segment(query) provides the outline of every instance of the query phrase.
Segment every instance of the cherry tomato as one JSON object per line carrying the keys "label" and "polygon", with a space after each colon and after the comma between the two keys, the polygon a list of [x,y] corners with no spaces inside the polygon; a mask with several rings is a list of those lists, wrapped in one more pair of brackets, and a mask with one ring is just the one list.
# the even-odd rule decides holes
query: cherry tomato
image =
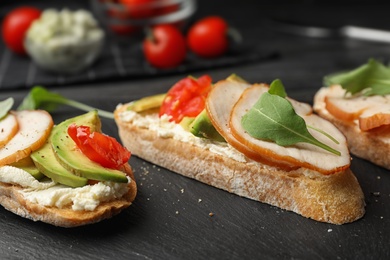
{"label": "cherry tomato", "polygon": [[187,36],[187,42],[190,50],[196,54],[202,57],[206,58],[210,58],[219,56],[223,54],[227,51],[229,42],[227,34],[228,29],[228,25],[226,21],[222,18],[218,16],[210,16],[200,20],[190,27]]}
{"label": "cherry tomato", "polygon": [[180,123],[184,117],[196,117],[205,107],[205,100],[207,96],[211,89],[212,84],[212,80],[210,76],[205,75],[197,79],[190,77],[185,78],[177,82],[168,92],[166,96],[160,109],[159,114],[161,116],[165,114],[171,116],[170,121],[174,121],[176,123]]}
{"label": "cherry tomato", "polygon": [[104,167],[118,169],[123,165],[128,162],[131,155],[131,153],[119,143],[118,143],[116,139],[98,132],[90,132],[90,127],[86,126],[78,126],[72,123],[68,128],[68,133],[70,137],[74,140],[78,148],[91,160],[98,163]]}
{"label": "cherry tomato", "polygon": [[2,36],[5,43],[7,47],[16,53],[24,55],[26,52],[24,46],[24,39],[26,32],[30,26],[33,21],[39,18],[41,14],[40,10],[33,7],[23,6],[25,7],[20,7],[13,10],[5,16],[2,25]]}
{"label": "cherry tomato", "polygon": [[143,42],[143,51],[146,58],[149,63],[153,66],[160,68],[170,68],[175,67],[182,63],[186,56],[186,44],[185,39],[180,30],[176,27],[172,25],[157,25],[151,29],[149,34]]}

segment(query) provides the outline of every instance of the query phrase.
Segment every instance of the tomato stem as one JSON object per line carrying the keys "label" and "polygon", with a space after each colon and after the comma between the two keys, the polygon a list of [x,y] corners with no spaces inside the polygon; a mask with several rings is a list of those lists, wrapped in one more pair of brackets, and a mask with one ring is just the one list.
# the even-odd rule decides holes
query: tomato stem
{"label": "tomato stem", "polygon": [[226,33],[234,42],[240,44],[238,43],[242,43],[243,39],[241,34],[236,28],[230,27],[229,27],[226,32]]}
{"label": "tomato stem", "polygon": [[154,37],[153,31],[151,27],[147,26],[145,28],[144,26],[144,30],[146,37],[147,41],[149,41],[153,43],[156,43],[156,37]]}

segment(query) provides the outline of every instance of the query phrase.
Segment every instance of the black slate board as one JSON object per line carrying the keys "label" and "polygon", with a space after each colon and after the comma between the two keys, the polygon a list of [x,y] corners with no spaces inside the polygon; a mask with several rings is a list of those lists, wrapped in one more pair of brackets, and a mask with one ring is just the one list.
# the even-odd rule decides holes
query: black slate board
{"label": "black slate board", "polygon": [[[389,246],[390,236],[390,176],[388,171],[358,158],[353,159],[352,167],[363,189],[367,203],[365,216],[356,222],[340,226],[317,222],[278,208],[240,197],[179,175],[144,161],[134,156],[130,159],[138,184],[138,194],[133,205],[114,218],[92,225],[70,229],[61,228],[38,222],[33,222],[15,215],[0,207],[0,228],[2,235],[0,242],[1,259],[103,259],[267,259],[388,259],[390,252]],[[154,91],[160,92],[156,82],[147,82],[153,90],[147,90],[141,87],[123,95],[124,86],[101,89],[101,94],[93,93],[94,87],[58,89],[66,96],[80,100],[94,106],[109,110],[117,103],[137,98],[143,93]],[[80,113],[70,108],[64,108],[53,114],[54,120],[57,122]],[[118,138],[117,129],[112,120],[103,119],[103,131]],[[313,90],[296,90],[291,94],[301,101],[311,100]],[[16,92],[12,94],[18,103],[25,93]],[[6,96],[0,95],[1,100]]]}
{"label": "black slate board", "polygon": [[49,86],[58,86],[84,83],[89,82],[116,81],[121,80],[178,74],[182,74],[189,75],[194,72],[245,64],[268,61],[278,57],[278,53],[274,50],[267,50],[257,47],[252,44],[245,43],[238,45],[232,45],[227,53],[220,57],[209,59],[204,59],[199,57],[188,51],[185,61],[180,65],[174,68],[168,69],[157,69],[150,65],[143,56],[142,45],[142,37],[135,40],[129,38],[112,40],[108,35],[101,54],[95,63],[85,70],[73,75],[67,75],[49,72],[42,69],[35,64],[29,57],[16,55],[12,52],[0,41],[0,90],[30,88],[36,85]]}

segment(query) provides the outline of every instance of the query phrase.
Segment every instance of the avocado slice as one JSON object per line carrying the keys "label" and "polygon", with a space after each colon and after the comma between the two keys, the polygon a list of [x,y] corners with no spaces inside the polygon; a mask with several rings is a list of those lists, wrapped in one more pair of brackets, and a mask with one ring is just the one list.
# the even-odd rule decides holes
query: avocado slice
{"label": "avocado slice", "polygon": [[131,110],[135,112],[142,112],[151,109],[160,107],[164,100],[166,96],[166,93],[162,93],[164,94],[159,94],[145,97],[135,101],[130,104],[127,108],[129,110]]}
{"label": "avocado slice", "polygon": [[191,133],[198,137],[205,138],[217,141],[224,142],[225,142],[225,140],[214,127],[208,115],[206,110],[205,109],[190,123],[189,128]]}
{"label": "avocado slice", "polygon": [[33,161],[29,156],[11,164],[10,166],[13,166],[21,169],[31,174],[35,179],[40,180],[45,176],[35,165]]}
{"label": "avocado slice", "polygon": [[34,151],[30,156],[33,161],[38,169],[45,175],[50,178],[54,181],[68,186],[75,187],[81,187],[87,185],[88,179],[81,177],[75,175],[62,166],[57,160],[53,151],[50,143],[46,141],[46,144],[42,146],[39,150]]}
{"label": "avocado slice", "polygon": [[190,128],[191,123],[195,120],[195,117],[184,117],[180,122],[179,124],[181,125],[183,129],[189,132],[190,132],[191,129]]}
{"label": "avocado slice", "polygon": [[235,82],[248,83],[246,80],[236,74],[231,74],[230,76],[226,78],[226,80]]}
{"label": "avocado slice", "polygon": [[104,167],[97,163],[91,160],[80,151],[73,140],[69,136],[67,132],[69,125],[73,124],[80,125],[89,126],[92,132],[101,130],[101,122],[96,110],[94,110],[76,117],[65,120],[53,128],[50,140],[51,145],[57,159],[62,166],[74,174],[88,179],[102,181],[110,181],[124,183],[128,182],[126,175],[121,171]]}

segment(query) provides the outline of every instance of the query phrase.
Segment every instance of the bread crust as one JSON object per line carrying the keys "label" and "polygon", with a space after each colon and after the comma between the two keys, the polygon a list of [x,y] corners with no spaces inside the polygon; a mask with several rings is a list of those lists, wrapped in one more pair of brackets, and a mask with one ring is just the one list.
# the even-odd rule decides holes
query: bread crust
{"label": "bread crust", "polygon": [[361,158],[390,170],[390,158],[388,154],[390,150],[390,132],[388,128],[382,128],[375,130],[365,131],[361,131],[358,125],[352,121],[344,121],[335,117],[326,110],[325,102],[324,100],[329,88],[323,87],[318,91],[314,97],[314,110],[317,114],[331,122],[346,136],[349,149],[351,153]]}
{"label": "bread crust", "polygon": [[0,182],[0,204],[6,209],[22,217],[30,219],[34,221],[40,221],[57,226],[69,228],[95,223],[112,217],[131,205],[135,198],[137,191],[137,187],[131,167],[127,164],[124,168],[124,170],[128,176],[133,180],[128,183],[129,191],[123,197],[115,200],[101,203],[92,211],[73,211],[70,206],[62,208],[43,206],[26,200],[19,191],[22,190],[22,187]]}
{"label": "bread crust", "polygon": [[362,217],[365,212],[364,195],[356,178],[349,169],[345,171],[328,176],[300,168],[288,172],[278,168],[251,161],[250,163],[240,162],[228,157],[217,154],[198,146],[171,138],[165,138],[158,135],[156,131],[149,130],[121,120],[120,113],[126,110],[126,105],[116,107],[115,118],[119,131],[119,135],[123,143],[134,155],[187,177],[195,179],[204,183],[244,197],[265,203],[295,212],[301,215],[318,221],[336,224],[342,224],[354,221]]}

